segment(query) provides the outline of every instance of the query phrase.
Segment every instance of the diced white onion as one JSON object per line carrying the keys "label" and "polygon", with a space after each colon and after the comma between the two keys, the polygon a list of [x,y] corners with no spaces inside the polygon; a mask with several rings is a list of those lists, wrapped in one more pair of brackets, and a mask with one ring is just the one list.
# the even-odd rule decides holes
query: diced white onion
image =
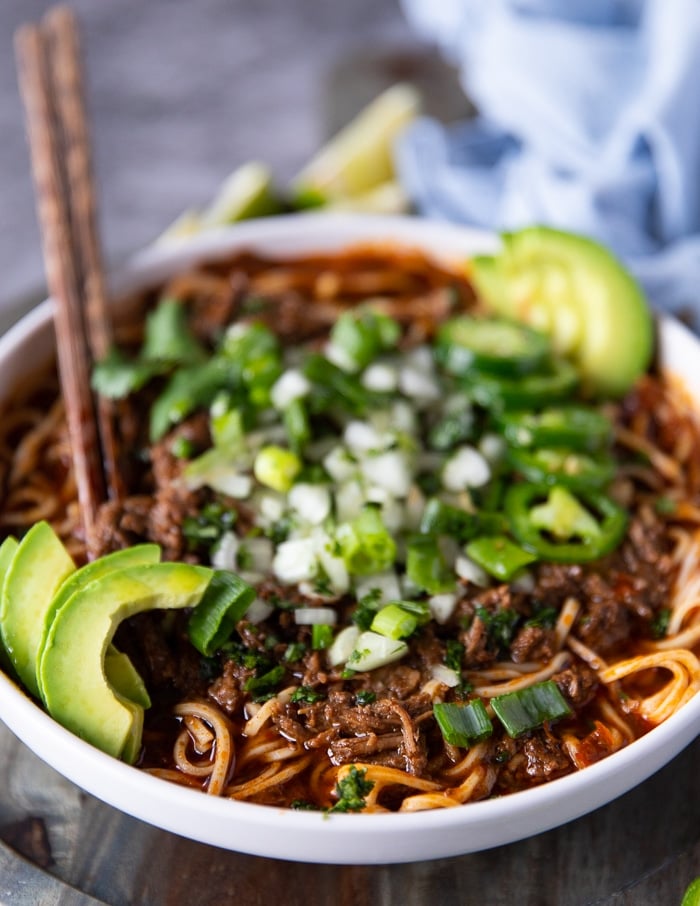
{"label": "diced white onion", "polygon": [[444,685],[451,688],[455,687],[460,683],[460,678],[456,671],[443,664],[435,664],[431,669],[431,673],[433,678]]}
{"label": "diced white onion", "polygon": [[341,557],[332,553],[332,540],[326,533],[317,532],[315,536],[317,555],[321,566],[327,577],[333,591],[338,594],[344,594],[350,589],[350,577],[344,561]]}
{"label": "diced white onion", "polygon": [[298,538],[282,542],[277,548],[273,562],[273,573],[284,583],[296,583],[313,578],[317,572],[318,566],[316,556],[316,546],[313,538]]}
{"label": "diced white onion", "polygon": [[275,408],[281,411],[285,409],[292,402],[297,399],[302,398],[310,392],[311,386],[310,382],[302,372],[296,369],[289,369],[284,372],[281,375],[273,385],[270,391],[270,398]]}
{"label": "diced white onion", "polygon": [[416,368],[405,366],[399,370],[399,388],[404,395],[419,401],[434,401],[439,399],[441,395],[441,390],[439,385],[435,378],[430,374]]}
{"label": "diced white onion", "polygon": [[269,617],[274,612],[274,606],[267,601],[260,598],[255,598],[248,608],[245,614],[245,619],[254,624],[260,623]]}
{"label": "diced white onion", "polygon": [[323,467],[333,480],[338,482],[342,482],[354,477],[357,471],[357,465],[347,450],[341,444],[333,447],[322,460]]}
{"label": "diced white onion", "polygon": [[257,508],[264,524],[270,525],[276,523],[283,517],[286,507],[286,501],[282,494],[267,490],[260,494],[257,501],[258,505]]}
{"label": "diced white onion", "polygon": [[342,484],[336,489],[335,496],[335,509],[338,522],[345,522],[350,521],[359,515],[365,502],[365,495],[361,485],[356,479]]}
{"label": "diced white onion", "polygon": [[407,496],[412,483],[412,474],[405,454],[399,450],[393,450],[368,457],[361,462],[361,471],[367,480],[384,489],[394,497],[402,498]]}
{"label": "diced white onion", "polygon": [[459,555],[455,562],[455,570],[458,576],[463,579],[481,587],[488,587],[490,584],[489,576],[481,566],[465,555]]}
{"label": "diced white onion", "polygon": [[210,474],[206,483],[211,488],[230,497],[237,499],[246,499],[250,494],[253,487],[253,478],[249,475],[241,474],[233,470],[216,469]]}
{"label": "diced white onion", "polygon": [[386,603],[400,600],[402,596],[398,578],[396,573],[392,570],[387,571],[368,576],[360,577],[355,580],[355,594],[359,600],[377,590],[380,594],[380,603]]}
{"label": "diced white onion", "polygon": [[344,432],[344,440],[347,446],[355,453],[362,454],[374,450],[380,450],[385,448],[391,442],[392,438],[387,438],[386,434],[382,434],[372,425],[367,422],[352,420],[347,425]]}
{"label": "diced white onion", "polygon": [[350,656],[348,666],[352,669],[358,671],[366,671],[375,669],[398,660],[408,652],[408,646],[404,641],[394,640],[369,630],[361,633],[356,642],[354,650]]}
{"label": "diced white onion", "polygon": [[406,527],[406,522],[405,507],[400,501],[390,497],[381,506],[381,512],[382,522],[391,533],[395,533],[399,532]]}
{"label": "diced white onion", "polygon": [[466,487],[480,487],[486,484],[491,478],[491,469],[484,456],[471,446],[462,446],[447,460],[443,468],[442,479],[444,487],[448,490],[456,492]]}
{"label": "diced white onion", "polygon": [[294,620],[297,625],[334,625],[337,621],[337,613],[333,608],[327,607],[301,607],[294,610]]}
{"label": "diced white onion", "polygon": [[240,541],[236,534],[232,531],[228,531],[223,533],[211,555],[211,564],[215,569],[219,569],[231,571],[236,571],[237,563],[237,556],[240,545]]}
{"label": "diced white onion", "polygon": [[274,546],[270,539],[262,537],[246,538],[243,544],[249,563],[247,566],[250,571],[265,574],[270,570],[274,554]]}
{"label": "diced white onion", "polygon": [[432,350],[427,345],[421,345],[413,348],[406,352],[404,359],[406,365],[425,374],[432,374],[434,371],[434,362]]}
{"label": "diced white onion", "polygon": [[431,615],[439,624],[443,624],[447,622],[454,612],[457,600],[457,596],[452,593],[444,593],[434,595],[427,600]]}
{"label": "diced white onion", "polygon": [[506,450],[506,444],[504,438],[496,434],[485,434],[481,439],[479,443],[479,450],[489,463],[494,464],[500,462],[505,454]]}
{"label": "diced white onion", "polygon": [[417,424],[416,419],[416,413],[410,404],[404,400],[397,400],[391,408],[391,421],[393,429],[397,432],[403,433],[411,435],[415,433]]}
{"label": "diced white onion", "polygon": [[367,389],[373,392],[383,393],[395,391],[398,385],[398,373],[396,368],[390,365],[383,363],[373,363],[368,366],[363,373],[361,379],[362,385]]}
{"label": "diced white onion", "polygon": [[330,513],[331,505],[331,499],[329,489],[322,485],[302,482],[294,485],[288,493],[288,501],[290,506],[301,520],[313,525],[317,525],[323,522]]}
{"label": "diced white onion", "polygon": [[327,660],[332,667],[338,666],[345,663],[352,653],[354,649],[360,634],[359,628],[353,624],[342,629],[335,638],[327,650]]}
{"label": "diced white onion", "polygon": [[405,512],[405,528],[412,530],[416,530],[419,528],[425,506],[425,496],[421,490],[417,485],[413,484],[410,489],[406,499]]}

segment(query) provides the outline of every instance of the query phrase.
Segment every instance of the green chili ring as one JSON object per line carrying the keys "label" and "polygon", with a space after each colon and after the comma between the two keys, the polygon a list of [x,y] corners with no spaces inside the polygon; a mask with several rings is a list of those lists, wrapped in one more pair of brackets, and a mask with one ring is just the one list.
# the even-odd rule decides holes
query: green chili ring
{"label": "green chili ring", "polygon": [[610,482],[615,472],[615,463],[611,457],[602,455],[597,457],[568,450],[546,449],[531,451],[519,449],[510,449],[507,455],[508,462],[523,478],[532,483],[550,486],[558,484],[573,490],[585,490],[595,488],[602,488]]}
{"label": "green chili ring", "polygon": [[600,531],[593,537],[576,542],[556,542],[549,539],[539,528],[532,524],[530,513],[533,504],[539,499],[547,496],[552,487],[540,484],[520,483],[510,487],[506,494],[505,509],[510,521],[512,534],[524,549],[538,556],[540,560],[564,563],[577,563],[597,560],[614,550],[624,537],[629,519],[626,511],[604,494],[596,490],[582,490],[577,492],[577,496],[583,504],[598,516]]}
{"label": "green chili ring", "polygon": [[612,436],[612,424],[606,416],[597,410],[579,405],[566,405],[546,409],[538,413],[520,412],[504,413],[497,417],[496,424],[510,446],[520,448],[562,447],[575,451],[587,451],[592,452],[605,447],[610,443]]}

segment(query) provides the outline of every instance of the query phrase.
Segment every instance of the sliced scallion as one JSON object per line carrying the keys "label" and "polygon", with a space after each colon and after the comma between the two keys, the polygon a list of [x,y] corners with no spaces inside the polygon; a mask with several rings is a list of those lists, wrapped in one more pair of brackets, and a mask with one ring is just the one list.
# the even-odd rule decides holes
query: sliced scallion
{"label": "sliced scallion", "polygon": [[471,744],[487,738],[493,731],[493,727],[485,707],[481,699],[475,699],[465,704],[459,703],[434,703],[433,712],[443,736],[447,743],[460,747],[467,747]]}
{"label": "sliced scallion", "polygon": [[204,655],[211,658],[228,639],[237,622],[242,619],[248,608],[255,598],[255,590],[244,582],[234,573],[222,570],[216,570],[201,600],[190,616],[188,624],[188,632],[191,643]]}
{"label": "sliced scallion", "polygon": [[432,535],[416,535],[409,542],[407,551],[406,574],[411,583],[433,595],[451,591],[455,588],[455,575],[448,567],[436,537]]}
{"label": "sliced scallion", "polygon": [[392,639],[401,639],[409,637],[416,630],[418,623],[416,617],[398,604],[390,604],[381,608],[375,615],[371,624],[371,630]]}
{"label": "sliced scallion", "polygon": [[529,687],[491,698],[493,710],[511,737],[517,737],[548,722],[568,716],[572,713],[570,708],[554,681],[548,680]]}

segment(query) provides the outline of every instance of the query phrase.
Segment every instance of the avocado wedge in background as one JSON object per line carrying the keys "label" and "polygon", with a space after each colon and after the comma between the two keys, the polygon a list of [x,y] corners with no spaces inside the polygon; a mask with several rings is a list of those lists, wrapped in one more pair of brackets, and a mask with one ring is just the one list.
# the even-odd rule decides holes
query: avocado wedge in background
{"label": "avocado wedge in background", "polygon": [[[18,542],[14,537],[8,536],[0,546],[0,605],[1,605],[4,583],[6,575],[15,553],[18,547]],[[11,670],[11,663],[8,655],[5,649],[1,631],[0,632],[0,667],[7,670]]]}
{"label": "avocado wedge in background", "polygon": [[535,226],[502,235],[503,248],[499,255],[479,256],[472,260],[472,277],[482,299],[489,308],[502,316],[523,322],[550,335],[555,351],[570,358],[578,368],[584,387],[594,395],[616,397],[624,394],[647,368],[652,357],[654,340],[653,318],[641,288],[633,277],[610,251],[590,238],[543,226]]}

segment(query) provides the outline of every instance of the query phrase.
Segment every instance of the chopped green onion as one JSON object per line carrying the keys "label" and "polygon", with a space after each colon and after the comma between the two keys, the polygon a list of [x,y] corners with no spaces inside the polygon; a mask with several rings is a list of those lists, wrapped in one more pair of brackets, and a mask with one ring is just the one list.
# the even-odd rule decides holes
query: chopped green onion
{"label": "chopped green onion", "polygon": [[371,405],[382,399],[381,395],[368,391],[360,382],[356,376],[348,374],[320,354],[311,354],[306,360],[302,372],[315,385],[308,404],[318,412],[325,412],[336,408],[358,415],[363,414]]}
{"label": "chopped green onion", "polygon": [[371,630],[392,639],[400,639],[408,637],[417,629],[418,619],[398,604],[388,604],[377,612],[371,624]]}
{"label": "chopped green onion", "polygon": [[439,545],[438,539],[432,535],[417,535],[412,537],[408,544],[406,566],[406,573],[409,580],[415,585],[432,595],[450,591],[455,587],[455,576],[453,571],[449,569]]}
{"label": "chopped green onion", "polygon": [[471,744],[485,739],[493,733],[493,727],[485,707],[481,699],[474,699],[466,703],[434,703],[433,712],[444,738],[448,744],[460,747],[467,747]]}
{"label": "chopped green onion", "polygon": [[391,639],[387,637],[371,631],[366,631],[361,633],[357,640],[355,648],[347,661],[347,667],[356,672],[372,670],[384,666],[401,658],[408,652],[408,646],[404,641]]}
{"label": "chopped green onion", "polygon": [[515,738],[527,731],[541,726],[545,723],[569,716],[572,712],[565,699],[554,681],[548,680],[529,687],[491,698],[493,710],[511,737]]}
{"label": "chopped green onion", "polygon": [[287,439],[290,447],[296,454],[301,454],[311,437],[311,431],[308,416],[304,402],[301,398],[296,398],[287,405],[282,413],[282,417],[287,435]]}
{"label": "chopped green onion", "polygon": [[328,624],[312,624],[312,635],[311,646],[313,650],[325,650],[331,646],[333,639],[333,627]]}
{"label": "chopped green onion", "polygon": [[537,560],[536,555],[529,553],[504,536],[486,536],[471,541],[465,549],[468,556],[488,573],[501,581],[508,582],[526,566]]}
{"label": "chopped green onion", "polygon": [[357,309],[343,313],[338,319],[331,330],[331,343],[340,350],[354,365],[356,371],[364,368],[384,350],[395,346],[400,336],[400,328],[397,322],[387,316],[368,309]]}
{"label": "chopped green onion", "polygon": [[396,544],[383,522],[380,509],[376,504],[366,504],[359,515],[354,520],[340,525],[336,531],[336,537],[342,557],[349,572],[353,575],[369,575],[381,572],[393,565],[396,555]]}
{"label": "chopped green onion", "polygon": [[260,450],[256,457],[253,469],[255,477],[260,483],[281,493],[288,492],[301,469],[301,462],[299,458],[293,451],[274,445],[268,445]]}
{"label": "chopped green onion", "polygon": [[216,570],[201,600],[190,616],[188,624],[188,634],[193,645],[204,655],[209,657],[216,653],[228,639],[236,625],[243,617],[255,597],[255,590],[233,573],[221,570]]}

